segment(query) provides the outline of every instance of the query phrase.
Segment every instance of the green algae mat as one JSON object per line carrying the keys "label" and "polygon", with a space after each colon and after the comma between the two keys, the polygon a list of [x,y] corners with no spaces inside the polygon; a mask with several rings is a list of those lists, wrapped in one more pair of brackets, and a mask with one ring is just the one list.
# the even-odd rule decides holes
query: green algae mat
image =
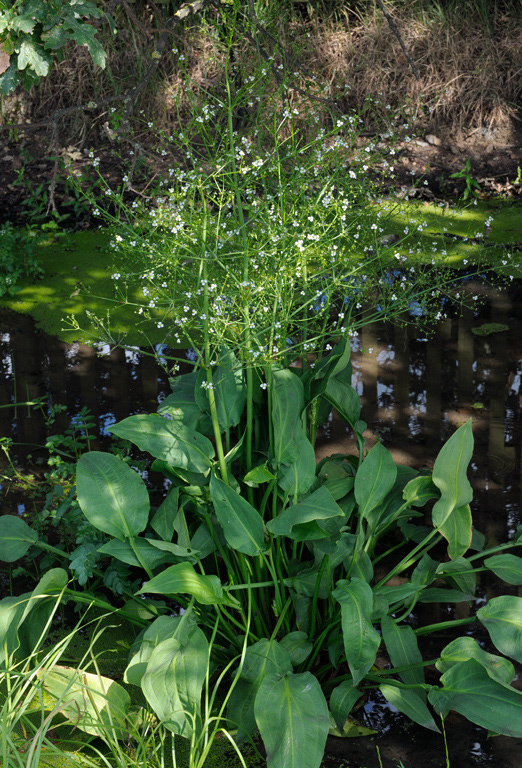
{"label": "green algae mat", "polygon": [[[144,301],[139,283],[128,291],[126,302],[121,303],[116,296],[112,276],[114,272],[125,272],[125,264],[119,263],[109,245],[111,235],[108,230],[99,229],[76,233],[60,232],[38,236],[37,254],[44,270],[44,278],[37,282],[22,281],[14,297],[2,297],[0,304],[12,310],[31,315],[40,329],[67,342],[95,340],[108,335],[116,343],[139,346],[155,345],[164,342],[164,334],[153,321],[141,319],[136,311],[136,304]],[[464,208],[413,201],[398,201],[390,197],[372,204],[371,213],[387,235],[393,235],[394,244],[388,247],[391,265],[394,258],[433,261],[443,259],[457,268],[481,265],[492,267],[500,274],[522,279],[522,205],[501,201],[481,201]]]}

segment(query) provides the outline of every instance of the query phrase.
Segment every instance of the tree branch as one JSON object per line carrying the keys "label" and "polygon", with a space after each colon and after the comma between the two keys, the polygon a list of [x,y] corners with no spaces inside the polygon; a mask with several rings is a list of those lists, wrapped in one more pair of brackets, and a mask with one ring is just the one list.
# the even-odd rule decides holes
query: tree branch
{"label": "tree branch", "polygon": [[415,64],[406,47],[402,39],[398,29],[394,22],[392,17],[386,9],[381,0],[376,0],[377,3],[383,14],[386,18],[391,29],[397,38],[406,57],[412,69],[415,78],[419,81],[420,77]]}

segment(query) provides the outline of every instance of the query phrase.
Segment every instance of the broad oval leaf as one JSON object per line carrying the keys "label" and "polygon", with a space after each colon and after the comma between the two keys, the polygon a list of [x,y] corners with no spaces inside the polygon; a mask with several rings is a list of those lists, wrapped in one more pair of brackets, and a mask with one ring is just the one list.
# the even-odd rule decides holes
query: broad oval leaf
{"label": "broad oval leaf", "polygon": [[199,627],[193,627],[185,644],[177,637],[166,638],[154,648],[148,660],[146,670],[141,680],[141,687],[148,702],[164,726],[174,733],[188,738],[198,726],[201,706],[201,696],[207,670],[209,655],[209,644],[203,632]]}
{"label": "broad oval leaf", "polygon": [[227,706],[227,717],[237,728],[236,742],[240,743],[254,734],[256,727],[254,711],[254,704],[260,685],[266,675],[281,675],[292,671],[292,663],[289,652],[280,642],[263,638],[247,648],[245,654],[243,664],[240,671],[240,677],[231,693]]}
{"label": "broad oval leaf", "polygon": [[56,700],[57,708],[74,726],[87,733],[104,739],[111,743],[115,738],[123,739],[127,731],[126,715],[130,705],[130,696],[124,688],[109,678],[77,669],[54,664],[51,669],[42,669],[37,672],[45,691]]}
{"label": "broad oval leaf", "polygon": [[415,691],[401,688],[388,684],[383,684],[379,686],[380,691],[389,703],[412,720],[420,725],[433,731],[440,732],[424,700]]}
{"label": "broad oval leaf", "polygon": [[21,518],[10,515],[2,515],[0,518],[0,560],[7,562],[13,562],[25,555],[29,549],[38,539],[38,534],[26,523]]}
{"label": "broad oval leaf", "polygon": [[412,506],[424,506],[429,499],[436,498],[439,494],[438,490],[430,476],[421,475],[410,480],[404,488],[402,496],[405,502]]}
{"label": "broad oval leaf", "polygon": [[234,549],[250,556],[259,555],[265,548],[263,521],[258,511],[245,499],[236,493],[232,488],[213,475],[210,482],[210,494],[216,515],[221,526],[228,544]]}
{"label": "broad oval leaf", "polygon": [[182,635],[177,638],[181,644],[186,644],[188,636],[193,625],[179,616],[159,616],[145,631],[141,633],[131,648],[132,657],[124,673],[124,681],[137,686],[141,685],[141,680],[146,670],[147,663],[155,647],[168,638],[176,637],[178,630]]}
{"label": "broad oval leaf", "polygon": [[437,529],[444,523],[455,509],[468,505],[472,499],[472,490],[467,475],[468,466],[472,456],[473,448],[473,439],[471,418],[455,432],[444,445],[438,455],[434,465],[432,476],[433,481],[441,493],[441,498],[435,503],[432,513],[433,524]]}
{"label": "broad oval leaf", "polygon": [[126,418],[109,429],[112,433],[122,438],[129,440],[135,444],[142,450],[146,451],[156,458],[164,461],[174,467],[191,472],[205,473],[210,468],[215,452],[211,442],[205,436],[182,424],[162,417],[156,414],[140,414]]}
{"label": "broad oval leaf", "polygon": [[[222,432],[239,424],[246,402],[246,385],[244,379],[244,369],[239,363],[233,351],[222,345],[218,355],[218,364],[212,368],[212,383],[219,426]],[[210,409],[207,389],[201,387],[202,382],[206,382],[206,372],[200,367],[195,393],[195,400],[202,410],[209,411]]]}
{"label": "broad oval leaf", "polygon": [[477,661],[487,670],[489,675],[502,683],[509,685],[515,676],[515,670],[513,664],[507,659],[487,652],[481,648],[476,640],[467,636],[463,636],[457,638],[451,642],[442,650],[441,655],[436,664],[437,669],[442,673],[444,673],[456,664],[466,661],[473,658]]}
{"label": "broad oval leaf", "polygon": [[457,711],[472,722],[493,732],[518,738],[522,737],[522,693],[490,676],[485,667],[474,658],[453,666],[441,676],[442,688],[432,688],[428,695],[429,700],[437,712],[443,714],[451,710]]}
{"label": "broad oval leaf", "polygon": [[477,617],[486,628],[496,648],[506,655],[522,664],[522,598],[514,596],[505,595],[493,598],[483,607],[477,611]]}
{"label": "broad oval leaf", "polygon": [[277,465],[285,464],[289,465],[299,460],[299,443],[296,434],[303,431],[301,417],[304,406],[304,394],[303,385],[299,377],[289,369],[272,370],[272,410],[271,414],[274,434],[273,443],[274,457]]}
{"label": "broad oval leaf", "polygon": [[358,469],[355,477],[354,492],[359,509],[359,514],[364,517],[381,503],[394,485],[397,474],[397,468],[389,451],[384,448],[381,443],[377,443],[368,453]]}
{"label": "broad oval leaf", "polygon": [[238,601],[224,593],[220,580],[217,576],[203,576],[197,573],[190,563],[184,562],[172,566],[166,569],[149,581],[145,583],[139,591],[140,594],[155,593],[173,597],[179,594],[190,594],[200,603],[210,605],[227,604],[236,607]]}
{"label": "broad oval leaf", "polygon": [[281,676],[273,674],[266,676],[260,686],[254,705],[255,717],[267,754],[267,768],[319,768],[323,755],[329,728],[329,714],[327,704],[317,679],[309,672]]}
{"label": "broad oval leaf", "polygon": [[82,455],[77,465],[76,483],[78,502],[84,514],[93,526],[110,535],[122,540],[136,537],[147,525],[150,507],[149,499],[145,484],[140,475],[113,454],[92,451]]}
{"label": "broad oval leaf", "polygon": [[359,578],[354,578],[349,581],[337,581],[337,589],[331,594],[341,605],[342,628],[345,653],[355,687],[362,680],[374,663],[381,639],[379,634],[372,625],[373,599],[372,589],[365,581]]}
{"label": "broad oval leaf", "polygon": [[[168,552],[162,551],[150,544],[146,538],[136,537],[133,542],[142,560],[149,569],[153,570],[159,566],[168,562],[172,563],[175,559]],[[109,555],[120,561],[132,566],[143,568],[142,562],[137,558],[133,548],[128,541],[122,541],[118,539],[113,539],[98,548],[98,552]]]}
{"label": "broad oval leaf", "polygon": [[522,558],[511,554],[501,554],[484,559],[484,564],[491,570],[501,579],[509,584],[518,585],[522,585]]}

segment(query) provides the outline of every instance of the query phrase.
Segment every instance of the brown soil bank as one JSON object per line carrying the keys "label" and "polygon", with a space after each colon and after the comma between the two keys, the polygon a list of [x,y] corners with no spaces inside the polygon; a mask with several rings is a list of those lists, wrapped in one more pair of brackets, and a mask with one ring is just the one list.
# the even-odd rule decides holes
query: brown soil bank
{"label": "brown soil bank", "polygon": [[[184,5],[178,0],[98,0],[116,19],[117,33],[114,37],[103,20],[96,22],[98,37],[109,55],[105,70],[95,67],[86,49],[71,45],[66,56],[39,85],[26,92],[19,89],[3,99],[0,120],[0,207],[9,212],[15,210],[21,199],[38,198],[38,188],[55,190],[57,177],[71,158],[86,158],[87,148],[96,147],[106,179],[121,178],[122,156],[139,145],[152,177],[161,175],[161,164],[184,160],[171,146],[154,153],[158,136],[178,136],[181,127],[197,146],[201,138],[194,116],[203,105],[213,105],[213,133],[226,133],[226,120],[216,105],[226,101],[226,69],[237,91],[252,82],[252,96],[237,109],[236,128],[246,134],[249,130],[249,114],[260,110],[269,124],[281,106],[281,92],[306,133],[313,112],[327,126],[335,114],[358,111],[366,135],[396,142],[395,132],[422,140],[397,146],[403,166],[396,176],[399,185],[407,185],[410,172],[424,173],[434,193],[454,194],[444,181],[470,158],[473,176],[483,183],[484,192],[518,194],[522,188],[517,170],[522,163],[522,0],[317,0],[308,3],[291,0],[234,0],[226,3],[210,0],[191,4],[204,8],[179,19],[174,15]],[[260,87],[260,62],[268,63],[268,74]],[[128,116],[131,130],[121,136],[122,120]],[[7,131],[10,123],[30,130]],[[28,195],[27,180],[32,181],[33,192]]]}

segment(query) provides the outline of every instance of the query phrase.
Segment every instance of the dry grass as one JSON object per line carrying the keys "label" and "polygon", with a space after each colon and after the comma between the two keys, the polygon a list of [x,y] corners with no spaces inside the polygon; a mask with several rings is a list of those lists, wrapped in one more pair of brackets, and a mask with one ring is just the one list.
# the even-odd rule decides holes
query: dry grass
{"label": "dry grass", "polygon": [[[342,110],[355,109],[367,120],[391,121],[391,115],[417,119],[423,129],[457,137],[482,126],[504,131],[504,139],[509,143],[508,131],[521,126],[522,76],[522,27],[514,15],[492,10],[490,30],[478,29],[465,14],[449,13],[444,17],[426,13],[421,3],[387,5],[421,76],[417,82],[395,36],[375,4],[364,17],[353,13],[323,20],[281,19],[274,33],[284,47],[293,53],[302,70],[299,76],[291,75],[290,81],[301,87],[315,79],[315,92],[334,98]],[[5,99],[4,110],[7,119],[37,120],[52,114],[55,110],[128,90],[140,79],[148,66],[159,19],[145,6],[122,4],[118,20],[120,32],[110,48],[107,68],[104,72],[93,65],[85,49],[74,47],[65,61],[56,65],[50,76],[28,94],[18,94]],[[170,51],[164,56],[157,71],[138,103],[135,128],[147,133],[147,121],[168,132],[179,130],[179,122],[188,120],[194,105],[206,103],[209,92],[221,98],[224,93],[225,46],[210,26],[197,19],[185,22],[176,29],[174,42],[186,59],[182,62]],[[63,143],[96,144],[109,113],[84,116],[80,113],[67,119],[60,138]],[[249,41],[240,41],[235,58],[242,64],[242,78],[255,71],[257,55]],[[293,90],[290,101],[306,117],[309,110],[306,98]],[[276,64],[281,62],[281,52],[274,49]],[[267,83],[265,93],[276,90]]]}

